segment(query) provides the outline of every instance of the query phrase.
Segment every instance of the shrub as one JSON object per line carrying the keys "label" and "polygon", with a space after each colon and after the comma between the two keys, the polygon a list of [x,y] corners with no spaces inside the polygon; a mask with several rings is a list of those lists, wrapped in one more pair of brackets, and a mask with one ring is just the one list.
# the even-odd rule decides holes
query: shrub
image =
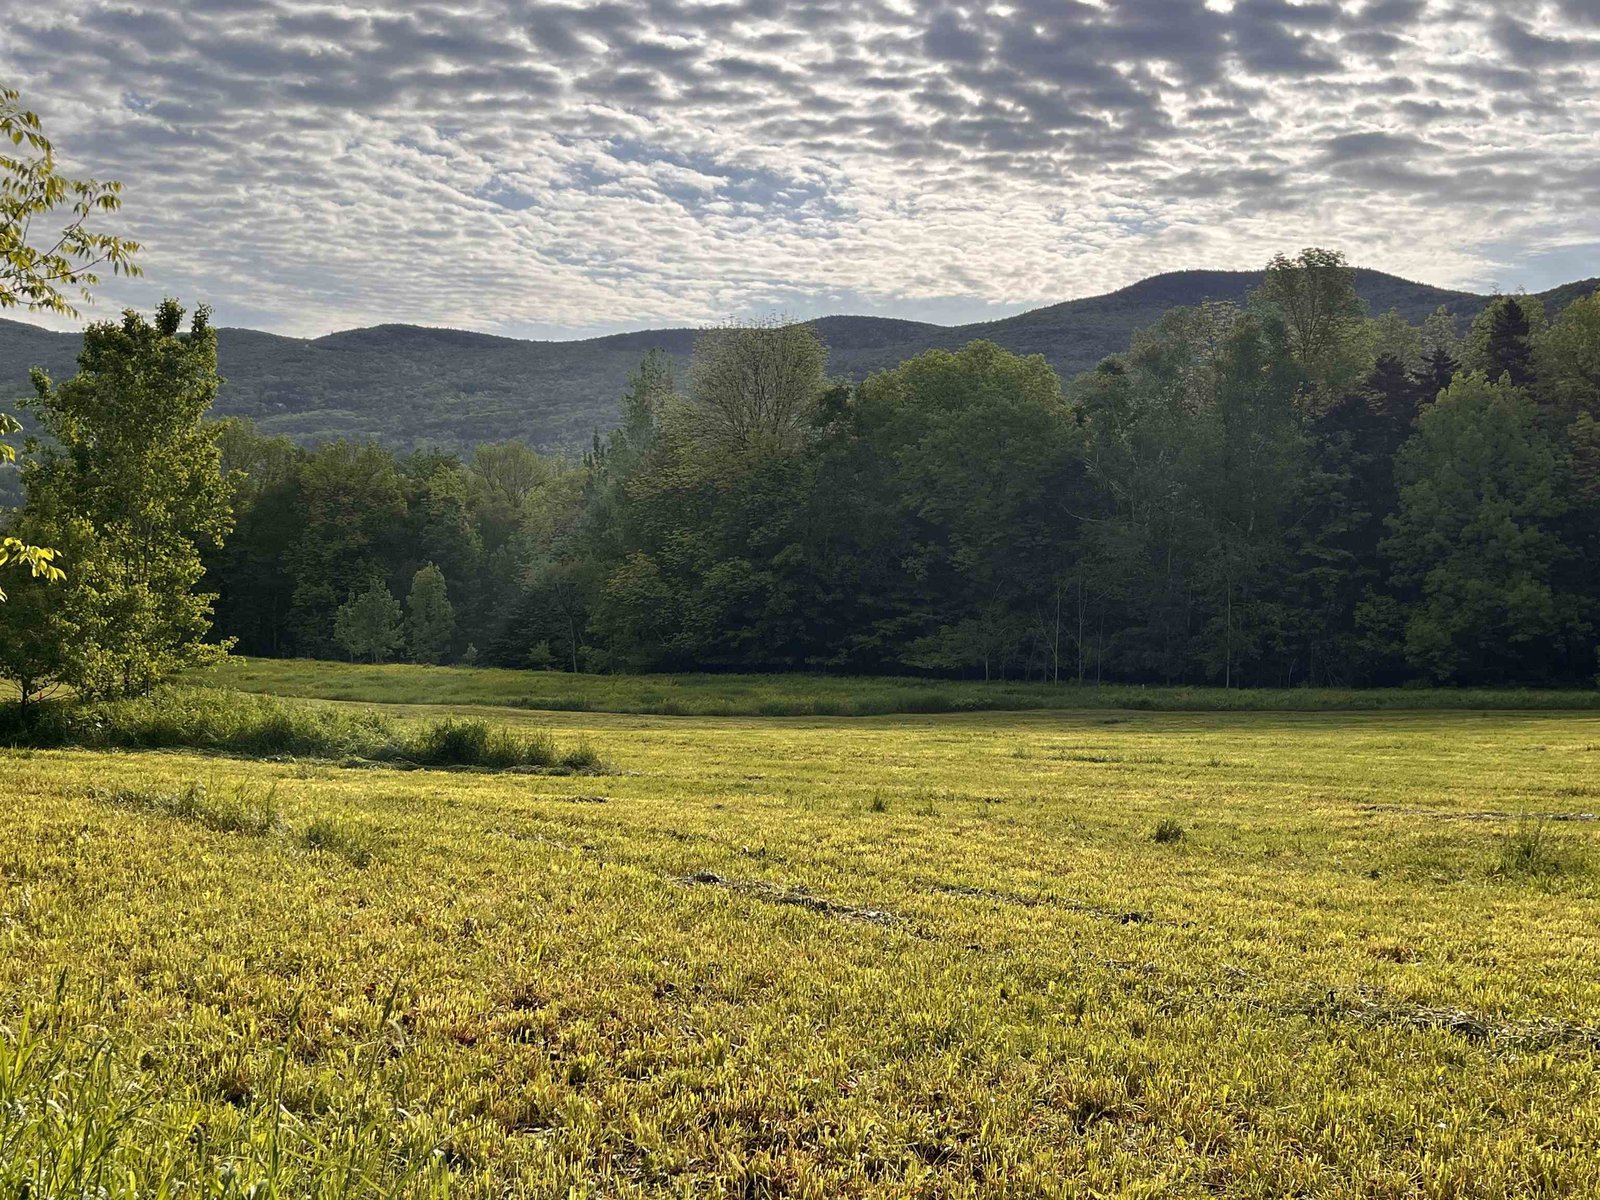
{"label": "shrub", "polygon": [[1185,835],[1185,831],[1182,825],[1175,819],[1169,817],[1163,819],[1156,825],[1152,837],[1157,844],[1170,844],[1182,840]]}
{"label": "shrub", "polygon": [[289,702],[268,696],[212,689],[171,687],[138,698],[94,703],[58,702],[0,709],[0,742],[26,746],[147,749],[184,748],[254,757],[282,755],[413,763],[422,766],[462,766],[494,769],[561,766],[575,770],[597,770],[601,764],[597,754],[586,742],[559,756],[553,738],[545,731],[520,732],[476,719],[447,718],[412,728],[401,727],[380,712]]}
{"label": "shrub", "polygon": [[572,748],[562,754],[559,760],[560,765],[574,771],[587,772],[595,772],[600,770],[603,764],[599,754],[586,739],[582,739]]}
{"label": "shrub", "polygon": [[480,766],[498,768],[553,765],[556,761],[556,747],[549,734],[540,730],[523,736],[506,727],[490,727],[484,720],[447,718],[424,726],[400,740],[385,757],[400,758],[423,766]]}

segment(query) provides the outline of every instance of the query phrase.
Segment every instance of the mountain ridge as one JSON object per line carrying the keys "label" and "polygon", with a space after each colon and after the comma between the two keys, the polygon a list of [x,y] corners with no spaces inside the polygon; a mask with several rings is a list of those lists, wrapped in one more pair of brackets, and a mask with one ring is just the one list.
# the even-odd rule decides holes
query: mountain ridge
{"label": "mountain ridge", "polygon": [[[626,378],[649,349],[662,348],[682,366],[702,328],[683,326],[627,331],[568,341],[528,340],[447,327],[388,323],[300,338],[235,327],[219,328],[219,361],[225,381],[217,402],[218,413],[251,417],[265,430],[308,443],[335,437],[372,438],[399,449],[426,446],[463,450],[477,443],[519,437],[545,449],[576,448],[613,423]],[[1065,379],[1092,367],[1107,355],[1125,349],[1134,333],[1169,309],[1214,300],[1242,301],[1264,279],[1261,271],[1184,270],[1152,276],[1111,292],[1045,306],[1004,318],[950,326],[890,317],[836,314],[809,321],[829,347],[829,372],[856,380],[929,348],[953,349],[982,337],[1019,353],[1042,353]],[[0,318],[0,397],[26,394],[28,368],[38,364],[60,378],[72,371],[80,337]],[[1415,324],[1441,306],[1465,323],[1491,296],[1434,287],[1373,270],[1357,269],[1355,286],[1373,314],[1395,309]],[[1600,279],[1576,281],[1535,295],[1557,307],[1600,286]]]}

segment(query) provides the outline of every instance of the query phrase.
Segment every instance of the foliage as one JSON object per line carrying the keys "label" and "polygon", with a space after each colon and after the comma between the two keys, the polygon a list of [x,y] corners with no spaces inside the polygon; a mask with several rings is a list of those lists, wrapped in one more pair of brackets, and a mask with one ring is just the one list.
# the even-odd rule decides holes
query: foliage
{"label": "foliage", "polygon": [[[221,360],[227,381],[219,396],[219,412],[256,421],[264,432],[308,447],[333,441],[376,441],[400,456],[420,448],[453,451],[468,459],[476,446],[516,438],[544,454],[579,452],[618,421],[616,400],[645,352],[657,349],[680,376],[689,364],[697,334],[693,329],[660,329],[571,342],[530,342],[453,330],[387,325],[307,340],[239,329],[221,330]],[[1113,293],[1069,301],[996,321],[957,328],[868,317],[830,317],[811,323],[829,350],[828,373],[857,382],[930,349],[955,349],[974,339],[988,340],[1020,356],[1043,354],[1063,381],[1092,368],[1106,356],[1123,352],[1136,332],[1155,323],[1166,310],[1215,302],[1243,304],[1265,279],[1262,271],[1178,271],[1155,276]],[[1441,307],[1465,325],[1491,298],[1439,289],[1366,269],[1354,272],[1357,291],[1373,314],[1396,309],[1415,326]],[[77,353],[76,337],[0,320],[0,396],[26,388],[29,364],[64,373]],[[1545,293],[1552,313],[1564,304],[1571,287]]]}
{"label": "foliage", "polygon": [[793,450],[803,436],[818,395],[828,350],[812,329],[794,322],[735,323],[705,332],[698,340],[688,374],[688,402],[682,413],[699,448],[723,459]]}
{"label": "foliage", "polygon": [[248,692],[351,702],[408,705],[436,703],[550,711],[631,713],[682,716],[861,716],[885,714],[1005,711],[1295,711],[1481,709],[1508,710],[1574,710],[1600,707],[1600,691],[1463,688],[1347,689],[1343,688],[1239,689],[1111,685],[804,674],[600,674],[459,667],[429,668],[395,664],[378,666],[303,660],[234,659],[194,675],[197,685]]}
{"label": "foliage", "polygon": [[1182,840],[1185,835],[1185,830],[1182,824],[1174,818],[1162,818],[1156,825],[1152,835],[1152,840],[1159,844],[1171,844]]}
{"label": "foliage", "polygon": [[489,725],[484,721],[446,719],[418,724],[400,723],[379,712],[291,702],[272,697],[200,688],[172,687],[139,698],[88,703],[64,701],[34,706],[30,711],[6,710],[0,722],[0,742],[26,746],[146,749],[189,749],[252,757],[281,756],[371,760],[434,767],[599,769],[601,763],[585,743],[560,753],[549,734]]}
{"label": "foliage", "polygon": [[45,602],[0,613],[18,643],[30,640],[49,650],[49,658],[6,665],[11,677],[29,683],[55,676],[86,696],[140,693],[185,668],[224,656],[230,641],[208,642],[214,595],[193,591],[204,573],[201,546],[218,547],[234,523],[213,429],[202,422],[217,389],[215,337],[205,308],[196,310],[187,333],[179,333],[183,311],[174,300],[161,304],[152,323],[130,309],[120,324],[100,323],[86,329],[78,374],[58,386],[36,371],[35,396],[28,403],[51,442],[23,468],[27,497],[17,525],[30,540],[54,546],[69,569],[67,582]]}
{"label": "foliage", "polygon": [[408,596],[405,633],[408,650],[413,661],[431,663],[441,662],[448,653],[455,631],[454,610],[449,599],[444,575],[434,563],[429,562],[415,574]]}
{"label": "foliage", "polygon": [[[827,379],[816,326],[732,326],[702,336],[682,382],[670,355],[647,354],[621,397],[620,424],[576,462],[507,442],[482,447],[471,458],[340,441],[306,451],[233,420],[216,431],[240,523],[228,546],[207,553],[220,625],[252,655],[388,658],[403,634],[411,657],[436,662],[469,645],[484,665],[581,671],[891,672],[1028,681],[1339,688],[1439,681],[1570,686],[1593,682],[1600,585],[1582,565],[1600,555],[1600,387],[1589,368],[1593,301],[1581,299],[1546,323],[1534,298],[1500,298],[1461,342],[1452,309],[1361,314],[1364,279],[1331,252],[1276,258],[1253,295],[1171,311],[1064,391],[1048,360],[985,342],[927,351],[853,385]],[[1457,360],[1529,367],[1516,429],[1445,399],[1473,374]],[[1508,435],[1527,461],[1457,469],[1451,456]],[[17,638],[5,656],[24,659],[42,640]]]}
{"label": "foliage", "polygon": [[1558,569],[1567,553],[1556,525],[1571,503],[1562,459],[1551,439],[1538,426],[1532,401],[1504,375],[1494,384],[1477,374],[1460,377],[1419,419],[1417,435],[1399,454],[1400,503],[1385,550],[1394,559],[1396,580],[1421,592],[1406,628],[1406,657],[1425,675],[1443,682],[1500,682],[1528,675],[1542,665],[1546,673],[1559,673],[1576,660],[1587,666],[1591,652],[1581,599],[1561,590]]}
{"label": "foliage", "polygon": [[1355,287],[1355,273],[1340,252],[1308,247],[1293,259],[1279,253],[1269,264],[1260,294],[1262,301],[1282,315],[1288,351],[1305,372],[1322,401],[1335,397],[1353,384],[1362,370],[1365,348],[1361,345],[1365,313],[1364,305]]}
{"label": "foliage", "polygon": [[[0,536],[0,570],[25,564],[33,577],[57,583],[64,578],[64,573],[55,563],[56,553],[53,549],[30,545],[12,535]],[[21,428],[14,418],[0,412],[0,465],[14,463],[16,449],[3,440],[3,436],[18,432]],[[5,591],[0,589],[0,604],[7,599]]]}
{"label": "foliage", "polygon": [[373,579],[364,590],[352,591],[347,602],[338,609],[334,622],[334,636],[352,657],[375,662],[386,661],[405,641],[400,605],[382,580]]}
{"label": "foliage", "polygon": [[[92,219],[121,207],[120,183],[64,177],[56,168],[55,151],[36,114],[22,107],[18,91],[0,87],[0,143],[9,142],[11,149],[0,154],[0,310],[15,308],[74,316],[79,314],[68,297],[75,291],[84,302],[89,299],[89,288],[98,283],[100,269],[127,276],[141,273],[134,261],[139,243],[90,229]],[[45,231],[52,214],[64,207],[61,222]]]}

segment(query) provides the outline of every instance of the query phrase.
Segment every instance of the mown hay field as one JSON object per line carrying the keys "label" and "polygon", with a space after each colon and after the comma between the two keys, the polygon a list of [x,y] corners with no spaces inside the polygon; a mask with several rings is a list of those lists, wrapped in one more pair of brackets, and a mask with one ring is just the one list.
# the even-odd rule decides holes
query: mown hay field
{"label": "mown hay field", "polygon": [[[1107,711],[838,719],[686,718],[456,709],[596,748],[605,774],[533,775],[146,752],[0,751],[0,1195],[89,1195],[1501,1197],[1600,1194],[1600,826],[1600,716],[1581,713],[1154,714]],[[397,707],[402,721],[448,711]]]}

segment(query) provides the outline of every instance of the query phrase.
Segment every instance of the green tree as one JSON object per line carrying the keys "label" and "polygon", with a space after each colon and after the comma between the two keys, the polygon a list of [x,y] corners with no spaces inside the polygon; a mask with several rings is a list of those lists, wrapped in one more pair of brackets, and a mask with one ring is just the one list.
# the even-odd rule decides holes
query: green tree
{"label": "green tree", "polygon": [[235,527],[224,545],[205,556],[207,578],[217,586],[216,626],[237,637],[240,652],[279,657],[291,648],[286,621],[292,601],[295,578],[286,567],[307,530],[299,499],[299,476],[305,455],[287,438],[262,436],[250,421],[236,417],[217,422],[217,442],[235,516]]}
{"label": "green tree", "polygon": [[[38,116],[22,107],[17,91],[0,88],[0,145],[10,144],[14,152],[0,153],[0,309],[16,308],[76,316],[77,311],[68,297],[73,290],[85,302],[102,269],[127,276],[140,273],[133,257],[140,248],[136,242],[91,230],[90,223],[97,216],[120,208],[120,183],[69,179],[56,169],[54,146],[44,133]],[[51,214],[64,209],[60,220],[51,225]]]}
{"label": "green tree", "polygon": [[0,679],[8,680],[15,686],[20,704],[25,707],[37,696],[46,694],[60,683],[66,673],[64,655],[73,631],[63,618],[59,590],[43,586],[46,581],[38,576],[21,579],[6,603],[0,606]]}
{"label": "green tree", "polygon": [[1462,346],[1461,362],[1467,370],[1482,373],[1491,383],[1507,378],[1513,386],[1526,387],[1534,381],[1534,340],[1545,328],[1546,318],[1542,303],[1533,296],[1496,296],[1474,321]]}
{"label": "green tree", "polygon": [[1293,259],[1279,253],[1269,264],[1259,297],[1282,315],[1289,352],[1311,380],[1313,391],[1324,401],[1347,390],[1370,364],[1371,352],[1365,340],[1363,322],[1365,307],[1355,289],[1355,273],[1340,252],[1308,247]]}
{"label": "green tree", "polygon": [[[51,549],[32,545],[10,534],[0,535],[0,570],[19,565],[27,565],[33,577],[58,582],[64,578],[64,572],[55,564],[56,552]],[[8,414],[0,413],[0,464],[15,463],[15,448],[2,439],[4,435],[20,432],[20,425]],[[5,591],[0,588],[0,603],[7,599]]]}
{"label": "green tree", "polygon": [[854,431],[888,469],[887,480],[912,541],[898,555],[908,567],[893,622],[917,611],[928,628],[909,648],[908,665],[959,670],[982,668],[986,676],[1020,660],[1054,676],[1059,673],[1061,639],[1056,636],[1057,600],[1073,565],[1074,508],[1082,493],[1081,429],[1061,395],[1059,380],[1042,356],[1019,356],[979,340],[956,352],[930,350],[866,381],[859,390],[853,414]]}
{"label": "green tree", "polygon": [[[75,316],[78,312],[67,299],[67,289],[76,289],[83,300],[90,298],[88,288],[99,281],[97,269],[104,267],[121,274],[139,274],[133,259],[138,243],[89,230],[91,217],[120,207],[120,183],[70,179],[56,171],[54,149],[36,114],[21,107],[19,92],[0,88],[0,147],[9,144],[16,152],[0,153],[0,309],[19,308]],[[34,578],[57,581],[64,577],[54,562],[55,552],[7,534],[0,537],[0,568],[26,564]],[[15,450],[3,437],[21,430],[10,415],[0,412],[0,463],[15,462]],[[66,206],[67,212],[55,227],[49,225],[50,214]]]}
{"label": "green tree", "polygon": [[334,619],[333,638],[355,659],[383,662],[402,646],[405,640],[400,606],[386,585],[379,579],[372,579],[362,591],[352,591],[347,601],[337,611]]}
{"label": "green tree", "polygon": [[699,337],[689,371],[689,418],[697,443],[720,454],[734,456],[795,448],[821,394],[826,348],[808,324],[761,322],[731,325],[707,331]]}
{"label": "green tree", "polygon": [[1537,393],[1545,407],[1569,422],[1584,414],[1600,418],[1600,291],[1570,303],[1537,338],[1534,346],[1533,369],[1538,381]]}
{"label": "green tree", "polygon": [[179,332],[184,312],[175,300],[162,302],[152,323],[130,309],[120,324],[102,323],[87,327],[77,375],[57,387],[43,372],[34,372],[36,396],[28,402],[50,443],[23,471],[27,496],[20,520],[26,537],[56,546],[71,569],[62,591],[59,618],[70,632],[61,654],[63,678],[85,695],[137,694],[179,670],[221,658],[231,642],[208,643],[214,595],[192,590],[204,574],[201,546],[219,546],[233,525],[227,485],[221,474],[215,428],[204,421],[220,382],[216,373],[216,338],[205,307],[195,311],[187,333]]}
{"label": "green tree", "polygon": [[445,576],[434,563],[430,562],[416,572],[407,598],[406,639],[412,661],[424,663],[438,663],[446,657],[455,632],[455,614],[449,598]]}
{"label": "green tree", "polygon": [[283,563],[294,584],[285,640],[295,653],[315,655],[334,652],[340,644],[331,635],[340,601],[373,577],[394,578],[397,566],[406,558],[407,503],[402,475],[392,454],[377,445],[340,442],[325,444],[308,453],[297,472],[294,506],[296,525]]}
{"label": "green tree", "polygon": [[1417,433],[1399,454],[1400,505],[1384,548],[1393,561],[1396,581],[1417,590],[1421,600],[1411,608],[1405,630],[1406,658],[1424,675],[1440,682],[1493,682],[1571,676],[1588,651],[1573,655],[1587,634],[1578,600],[1555,586],[1557,570],[1567,553],[1555,527],[1570,505],[1569,484],[1558,448],[1538,424],[1534,406],[1522,389],[1471,373],[1458,378],[1419,418]]}

